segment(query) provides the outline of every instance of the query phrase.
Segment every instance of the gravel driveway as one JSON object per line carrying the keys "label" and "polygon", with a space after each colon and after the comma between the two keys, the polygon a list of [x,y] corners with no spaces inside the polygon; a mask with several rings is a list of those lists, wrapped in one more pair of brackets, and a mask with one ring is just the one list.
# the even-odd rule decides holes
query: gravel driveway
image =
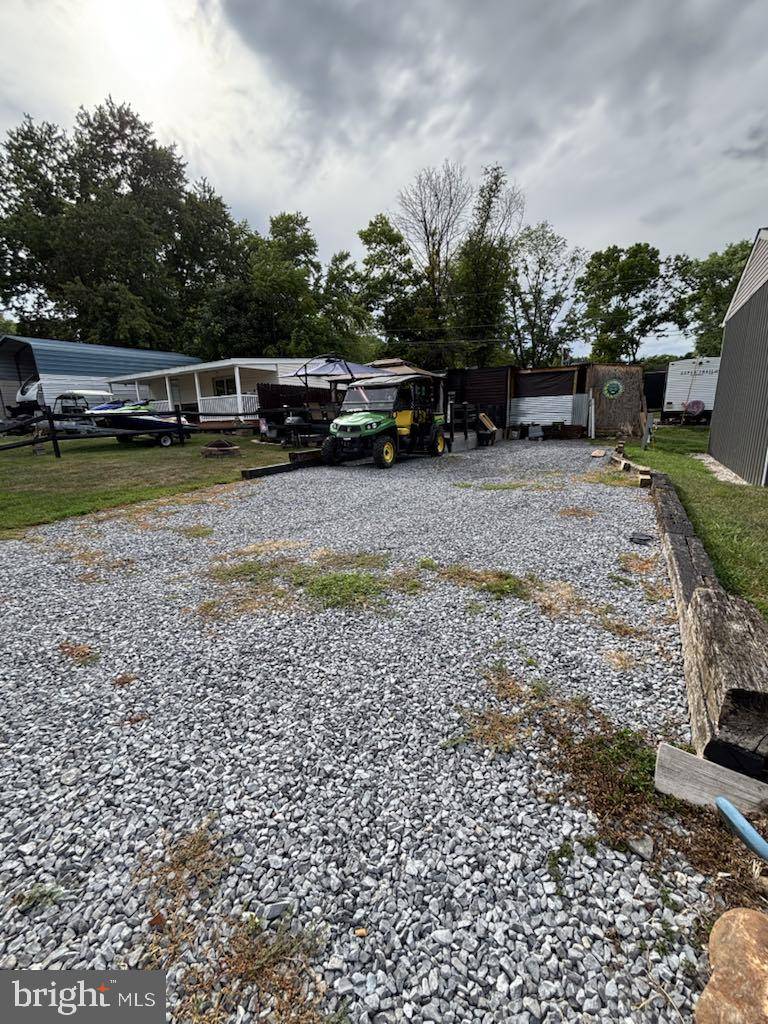
{"label": "gravel driveway", "polygon": [[[0,785],[2,792],[0,875],[3,892],[0,967],[102,968],[140,964],[151,933],[143,863],[209,820],[227,864],[205,915],[212,928],[250,911],[271,919],[292,908],[294,921],[329,935],[314,963],[328,989],[321,1007],[330,1014],[346,999],[352,1022],[689,1021],[702,963],[688,936],[704,880],[682,864],[651,872],[641,858],[589,842],[595,820],[575,801],[545,798],[559,783],[541,750],[522,742],[510,754],[494,754],[473,743],[445,744],[462,729],[462,709],[488,706],[487,670],[499,659],[528,682],[546,681],[551,692],[587,696],[617,722],[656,734],[684,734],[686,714],[679,639],[668,597],[653,601],[619,564],[621,554],[659,552],[629,544],[631,531],[657,532],[647,493],[579,480],[596,467],[584,444],[519,442],[436,460],[406,462],[385,473],[367,465],[311,469],[225,488],[217,495],[93,516],[37,529],[31,540],[3,544]],[[389,572],[401,568],[422,582],[422,592],[391,591],[385,608],[321,608],[288,602],[227,609],[232,586],[211,577],[211,568],[237,564],[236,550],[275,540],[274,550],[302,560],[315,549],[390,555]],[[440,577],[424,559],[571,584],[581,600],[647,632],[641,637],[616,637],[592,615],[547,615],[535,603],[510,596],[501,601]],[[569,838],[574,854],[553,878],[551,855]],[[172,1002],[176,997],[187,952],[168,973]],[[232,1021],[254,1020],[247,994]],[[666,581],[661,561],[649,586]]]}

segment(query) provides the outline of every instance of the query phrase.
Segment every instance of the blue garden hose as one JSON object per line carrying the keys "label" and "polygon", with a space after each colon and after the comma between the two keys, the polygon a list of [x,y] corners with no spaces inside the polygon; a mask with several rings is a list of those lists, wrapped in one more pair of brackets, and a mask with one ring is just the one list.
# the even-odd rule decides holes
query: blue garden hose
{"label": "blue garden hose", "polygon": [[746,845],[749,850],[764,861],[768,861],[768,843],[753,827],[735,806],[725,797],[716,797],[715,804],[719,815],[732,832]]}

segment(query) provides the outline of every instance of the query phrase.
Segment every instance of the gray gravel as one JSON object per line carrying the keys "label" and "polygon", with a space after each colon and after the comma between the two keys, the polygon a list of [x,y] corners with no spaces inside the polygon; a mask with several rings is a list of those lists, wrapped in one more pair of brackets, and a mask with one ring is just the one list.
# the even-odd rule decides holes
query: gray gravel
{"label": "gray gravel", "polygon": [[[299,923],[327,925],[328,941],[316,967],[328,986],[324,1007],[330,1012],[346,997],[353,1022],[421,1022],[687,1021],[701,981],[704,957],[692,947],[691,924],[702,904],[704,879],[682,863],[652,874],[642,856],[579,842],[596,827],[583,807],[543,798],[559,786],[545,759],[532,745],[496,758],[473,745],[442,746],[461,726],[460,707],[480,708],[492,701],[482,675],[495,659],[562,694],[584,694],[619,723],[686,738],[686,714],[679,639],[670,601],[650,602],[635,579],[627,584],[617,556],[637,549],[626,539],[635,529],[657,535],[648,494],[576,480],[595,467],[584,444],[519,442],[437,460],[404,462],[385,473],[365,464],[308,470],[235,486],[214,503],[166,505],[167,516],[90,516],[38,529],[33,540],[4,543],[0,790],[1,967],[103,968],[138,964],[148,932],[145,894],[135,875],[142,858],[160,853],[167,835],[183,836],[212,815],[230,863],[209,915],[221,921],[253,911],[274,919],[287,908]],[[413,568],[420,557],[571,582],[585,603],[583,615],[553,618],[517,598],[494,602],[420,571],[425,593],[392,595],[386,612],[285,608],[206,622],[193,609],[222,591],[207,575],[213,558],[265,539],[287,539],[335,550],[388,552],[395,567]],[[646,638],[619,638],[604,630],[587,608],[610,604],[612,615],[649,631]],[[36,883],[58,887],[54,904],[22,913],[11,901]],[[97,664],[76,667],[58,648],[63,641],[88,644],[101,656]],[[561,882],[548,872],[548,855],[570,837],[575,857],[561,863]],[[75,556],[84,547],[134,565],[83,566]],[[618,671],[605,659],[610,650],[630,652],[636,665]],[[478,484],[518,480],[531,484],[519,490],[481,490]],[[201,524],[214,527],[210,538],[187,538],[179,528]],[[563,518],[558,510],[571,506],[593,509],[591,519]],[[128,671],[138,679],[119,689],[111,681]],[[653,582],[666,581],[661,559]],[[254,1020],[246,1006],[237,1021]]]}

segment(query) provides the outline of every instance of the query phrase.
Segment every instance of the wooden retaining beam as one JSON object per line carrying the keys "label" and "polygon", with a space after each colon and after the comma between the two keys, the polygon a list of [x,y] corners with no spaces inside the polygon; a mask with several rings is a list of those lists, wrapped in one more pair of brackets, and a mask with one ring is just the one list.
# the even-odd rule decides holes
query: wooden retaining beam
{"label": "wooden retaining beam", "polygon": [[321,463],[321,453],[319,449],[306,449],[302,450],[289,452],[289,462],[278,463],[242,470],[241,475],[242,479],[251,479],[270,476],[294,471],[309,465],[315,465]]}
{"label": "wooden retaining beam", "polygon": [[615,451],[611,454],[610,463],[617,466],[621,471],[628,472],[632,471],[638,474],[639,486],[644,487],[650,487],[652,482],[652,473],[649,467],[642,466],[634,463],[623,456],[623,443],[620,450],[618,444]]}
{"label": "wooden retaining beam", "polygon": [[653,473],[652,495],[655,501],[662,544],[667,560],[679,618],[693,745],[699,756],[752,776],[768,778],[768,624],[753,606],[741,598],[727,593],[718,580],[710,559],[695,532],[669,478],[665,474]]}

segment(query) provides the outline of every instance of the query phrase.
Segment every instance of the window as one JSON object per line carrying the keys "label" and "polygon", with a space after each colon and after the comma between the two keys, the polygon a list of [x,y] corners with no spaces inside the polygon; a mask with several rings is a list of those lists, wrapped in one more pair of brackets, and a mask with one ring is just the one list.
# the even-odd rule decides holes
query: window
{"label": "window", "polygon": [[217,378],[213,380],[214,389],[214,393],[217,397],[236,394],[235,376],[222,378]]}

